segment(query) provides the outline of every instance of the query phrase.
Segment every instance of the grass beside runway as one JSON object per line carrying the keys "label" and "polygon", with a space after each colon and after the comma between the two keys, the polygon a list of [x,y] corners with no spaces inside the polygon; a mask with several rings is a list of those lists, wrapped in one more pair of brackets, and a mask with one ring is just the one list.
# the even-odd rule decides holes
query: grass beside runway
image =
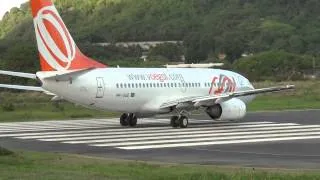
{"label": "grass beside runway", "polygon": [[176,179],[191,180],[195,179],[199,180],[212,179],[222,179],[226,180],[230,179],[263,180],[268,180],[279,179],[284,180],[288,179],[293,180],[298,180],[302,179],[306,180],[313,179],[320,179],[320,173],[315,171],[277,170],[275,169],[269,170],[246,168],[227,167],[188,165],[149,164],[149,163],[129,161],[115,161],[74,155],[56,154],[49,153],[19,152],[12,155],[0,155],[0,179],[22,179],[26,180],[41,179],[51,180],[62,179],[75,179],[79,180],[96,179],[134,179],[145,180],[167,179],[165,180]]}
{"label": "grass beside runway", "polygon": [[2,92],[0,95],[0,122],[28,121],[43,120],[55,120],[70,119],[99,118],[114,117],[119,115],[118,113],[108,112],[103,112],[101,111],[88,109],[83,107],[66,102],[56,103],[50,101],[52,97],[41,93],[29,92],[16,93],[6,92]]}
{"label": "grass beside runway", "polygon": [[[49,120],[70,119],[97,118],[118,117],[119,113],[103,112],[95,110],[91,110],[65,102],[57,104],[57,103],[50,102],[50,97],[40,93],[16,93],[2,92],[0,95],[0,122],[40,120]],[[296,85],[296,90],[291,92],[271,93],[257,96],[257,98],[249,105],[248,110],[253,111],[279,110],[294,109],[320,109],[320,81],[309,81],[303,82],[284,82],[280,83],[270,82],[254,83],[255,88],[267,87],[279,85],[292,84]]]}
{"label": "grass beside runway", "polygon": [[290,110],[303,109],[320,109],[320,81],[307,81],[303,82],[299,81],[300,82],[281,82],[277,83],[273,82],[266,82],[254,83],[255,88],[259,88],[275,86],[282,85],[293,84],[297,87],[294,91],[275,93],[270,93],[262,95],[257,96],[257,98],[249,105],[248,110],[251,111],[255,111],[278,110],[285,110],[292,109]]}

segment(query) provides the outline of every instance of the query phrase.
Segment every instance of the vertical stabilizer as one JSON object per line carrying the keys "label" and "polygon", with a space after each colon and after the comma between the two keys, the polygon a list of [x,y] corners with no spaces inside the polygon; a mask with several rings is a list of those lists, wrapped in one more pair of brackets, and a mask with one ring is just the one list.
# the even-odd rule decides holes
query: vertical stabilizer
{"label": "vertical stabilizer", "polygon": [[51,0],[31,0],[31,6],[36,36],[40,59],[41,67],[41,71],[61,71],[82,69],[89,68],[102,68],[106,66],[83,55],[75,43],[54,5]]}

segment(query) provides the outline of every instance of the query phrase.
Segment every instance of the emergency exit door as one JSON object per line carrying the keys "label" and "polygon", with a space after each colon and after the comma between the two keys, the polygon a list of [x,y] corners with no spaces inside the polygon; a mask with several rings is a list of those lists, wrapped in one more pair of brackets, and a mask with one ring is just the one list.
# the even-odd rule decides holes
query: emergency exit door
{"label": "emergency exit door", "polygon": [[104,97],[105,89],[105,83],[103,78],[101,77],[97,77],[97,91],[96,98],[102,98]]}

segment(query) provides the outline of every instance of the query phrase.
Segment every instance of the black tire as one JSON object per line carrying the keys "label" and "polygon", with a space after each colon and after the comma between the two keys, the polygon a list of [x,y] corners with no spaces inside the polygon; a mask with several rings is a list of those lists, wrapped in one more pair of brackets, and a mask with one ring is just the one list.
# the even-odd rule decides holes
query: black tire
{"label": "black tire", "polygon": [[177,128],[179,125],[179,117],[177,116],[172,116],[170,120],[170,124],[173,128]]}
{"label": "black tire", "polygon": [[123,126],[128,126],[129,125],[128,118],[129,120],[129,115],[125,113],[121,115],[120,120],[120,124]]}
{"label": "black tire", "polygon": [[181,128],[187,128],[188,126],[188,118],[184,116],[181,116],[179,120],[180,129]]}
{"label": "black tire", "polygon": [[131,116],[130,114],[129,118],[130,116],[129,121],[129,126],[134,127],[137,125],[137,117],[134,115]]}

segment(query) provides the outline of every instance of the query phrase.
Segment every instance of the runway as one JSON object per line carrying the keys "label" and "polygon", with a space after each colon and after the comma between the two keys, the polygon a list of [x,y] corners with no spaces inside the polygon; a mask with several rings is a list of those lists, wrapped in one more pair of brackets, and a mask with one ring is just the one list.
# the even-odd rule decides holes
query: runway
{"label": "runway", "polygon": [[205,115],[197,115],[192,117],[189,122],[189,128],[183,129],[174,129],[169,126],[169,119],[163,117],[153,119],[149,118],[139,120],[137,128],[126,128],[120,127],[118,118],[114,119],[97,119],[62,121],[28,122],[8,123],[0,123],[0,146],[12,149],[51,152],[62,152],[121,159],[155,161],[181,163],[228,165],[259,167],[286,168],[320,168],[320,110],[305,111],[268,112],[260,113],[249,113],[243,121],[237,122],[214,122]]}

